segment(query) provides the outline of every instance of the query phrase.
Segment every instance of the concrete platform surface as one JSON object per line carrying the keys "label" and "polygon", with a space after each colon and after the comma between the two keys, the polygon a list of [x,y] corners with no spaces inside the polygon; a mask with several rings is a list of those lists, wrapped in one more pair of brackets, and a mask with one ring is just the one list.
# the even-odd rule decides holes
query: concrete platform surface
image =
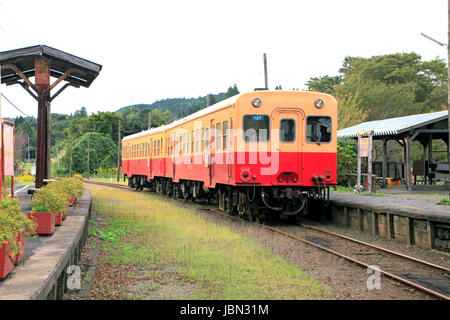
{"label": "concrete platform surface", "polygon": [[444,205],[437,205],[436,203],[440,200],[449,196],[446,194],[438,195],[420,194],[416,193],[412,194],[400,194],[381,196],[377,196],[359,195],[355,193],[345,192],[330,192],[330,200],[342,205],[354,206],[362,209],[387,212],[408,216],[419,219],[431,219],[435,221],[450,223],[450,206]]}
{"label": "concrete platform surface", "polygon": [[[79,248],[80,241],[84,236],[89,218],[92,199],[89,190],[85,189],[84,194],[77,205],[69,208],[67,218],[61,226],[57,226],[53,235],[27,239],[25,255],[24,260],[4,279],[0,281],[0,300],[19,300],[42,299],[52,298],[51,295],[58,296],[51,290],[56,291],[57,284],[66,278],[65,269],[69,264],[73,262]],[[19,197],[22,210],[25,214],[31,209],[30,205],[31,195],[27,194],[26,188],[16,193],[16,197]],[[57,290],[65,290],[60,288]]]}

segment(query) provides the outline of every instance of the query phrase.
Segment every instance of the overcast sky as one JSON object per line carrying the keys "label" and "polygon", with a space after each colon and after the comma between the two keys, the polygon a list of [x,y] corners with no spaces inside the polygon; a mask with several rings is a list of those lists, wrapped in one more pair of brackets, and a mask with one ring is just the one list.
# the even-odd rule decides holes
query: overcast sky
{"label": "overcast sky", "polygon": [[[420,36],[421,31],[445,43],[447,39],[447,0],[382,0],[374,1],[340,0],[283,0],[257,1],[235,0],[184,1],[166,0],[162,1],[44,0],[0,0],[0,51],[44,44],[101,64],[103,69],[90,88],[67,88],[52,104],[52,112],[71,113],[85,105],[89,113],[100,111],[114,111],[125,105],[141,103],[152,103],[159,99],[182,97],[195,97],[222,92],[235,82],[242,93],[264,86],[263,53],[267,53],[270,90],[281,84],[284,89],[303,88],[311,76],[336,75],[346,56],[369,57],[375,55],[415,51],[427,61],[437,56],[446,59],[446,49]],[[18,86],[1,85],[2,92],[28,115],[37,115],[37,102]],[[3,99],[2,104],[2,117],[14,117],[21,114]]]}

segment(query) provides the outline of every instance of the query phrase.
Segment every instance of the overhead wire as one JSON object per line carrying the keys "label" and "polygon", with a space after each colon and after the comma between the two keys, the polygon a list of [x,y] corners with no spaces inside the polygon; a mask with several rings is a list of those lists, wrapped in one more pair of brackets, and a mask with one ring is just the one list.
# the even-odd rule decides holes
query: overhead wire
{"label": "overhead wire", "polygon": [[1,96],[8,102],[16,109],[27,117],[31,117],[28,115],[24,112],[11,101],[2,93],[1,92]]}

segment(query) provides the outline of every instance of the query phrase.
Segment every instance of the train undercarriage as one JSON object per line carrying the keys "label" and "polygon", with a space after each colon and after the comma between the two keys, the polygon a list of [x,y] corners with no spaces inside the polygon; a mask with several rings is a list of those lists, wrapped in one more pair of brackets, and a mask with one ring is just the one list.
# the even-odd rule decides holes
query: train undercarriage
{"label": "train undercarriage", "polygon": [[201,181],[181,180],[175,184],[170,178],[158,177],[149,181],[146,176],[134,175],[128,178],[128,186],[141,192],[145,187],[156,193],[166,195],[173,198],[196,201],[197,200],[205,200],[209,203],[213,203],[218,204],[219,209],[231,215],[238,215],[248,220],[261,222],[280,218],[293,221],[298,216],[305,216],[308,212],[307,200],[323,200],[326,206],[329,198],[329,187],[325,186],[312,187],[282,186],[274,186],[270,187],[257,185],[235,186],[217,184],[215,188],[208,188]]}

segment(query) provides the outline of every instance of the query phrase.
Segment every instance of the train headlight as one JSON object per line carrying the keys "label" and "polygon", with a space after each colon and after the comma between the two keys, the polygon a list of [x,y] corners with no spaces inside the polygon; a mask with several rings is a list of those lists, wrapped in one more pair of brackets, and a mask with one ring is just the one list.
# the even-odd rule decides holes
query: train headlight
{"label": "train headlight", "polygon": [[261,106],[262,104],[262,102],[260,98],[254,98],[252,101],[252,105],[257,108]]}
{"label": "train headlight", "polygon": [[324,105],[324,101],[322,99],[318,99],[316,100],[315,100],[314,104],[316,107],[317,108],[321,109]]}

